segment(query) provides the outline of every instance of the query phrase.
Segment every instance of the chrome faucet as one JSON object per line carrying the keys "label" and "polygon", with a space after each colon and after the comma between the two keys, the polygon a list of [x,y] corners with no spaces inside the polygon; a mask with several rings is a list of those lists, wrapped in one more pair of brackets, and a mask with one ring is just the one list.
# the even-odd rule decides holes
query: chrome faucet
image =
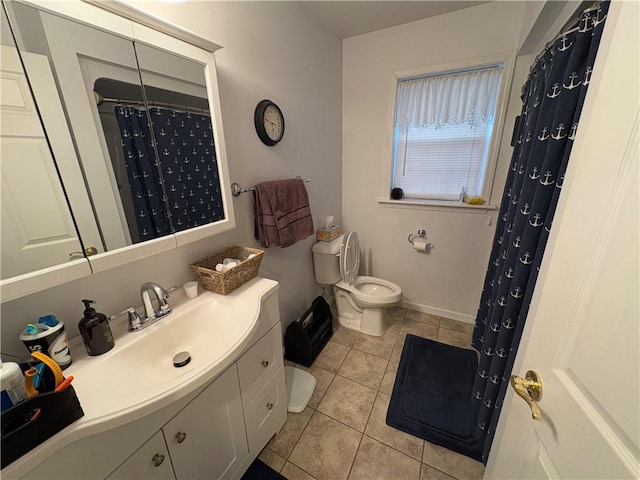
{"label": "chrome faucet", "polygon": [[[159,285],[153,282],[146,282],[139,287],[145,313],[145,316],[142,320],[142,324],[158,319],[170,314],[172,310],[166,300],[169,296],[168,292]],[[151,296],[150,297],[151,292],[155,295],[158,301],[158,310],[156,311],[153,306]]]}
{"label": "chrome faucet", "polygon": [[[178,288],[176,285],[167,290],[153,282],[146,282],[140,288],[141,297],[143,302],[141,306],[134,307],[128,307],[121,312],[110,316],[108,319],[112,320],[128,313],[128,331],[136,332],[141,330],[154,323],[165,316],[169,315],[173,311],[167,301],[170,292]],[[153,306],[152,299],[150,295],[151,291],[155,295],[158,301],[158,311]],[[141,307],[145,310],[142,318],[138,315],[137,310]]]}

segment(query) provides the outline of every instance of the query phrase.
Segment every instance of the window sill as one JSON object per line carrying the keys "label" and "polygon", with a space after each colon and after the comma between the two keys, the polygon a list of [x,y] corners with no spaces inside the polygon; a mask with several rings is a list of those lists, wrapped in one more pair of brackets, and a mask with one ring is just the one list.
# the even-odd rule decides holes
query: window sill
{"label": "window sill", "polygon": [[478,205],[472,205],[462,202],[454,201],[432,200],[409,199],[395,200],[384,198],[379,198],[377,203],[387,206],[391,206],[401,208],[407,208],[420,209],[424,208],[436,210],[471,211],[479,213],[484,213],[491,210],[498,210],[498,206],[490,204]]}

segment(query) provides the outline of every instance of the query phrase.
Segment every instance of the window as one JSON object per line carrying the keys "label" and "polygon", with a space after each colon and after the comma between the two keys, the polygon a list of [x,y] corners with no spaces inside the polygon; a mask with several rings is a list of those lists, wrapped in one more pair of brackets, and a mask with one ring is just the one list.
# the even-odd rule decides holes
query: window
{"label": "window", "polygon": [[397,85],[393,149],[392,188],[401,187],[405,197],[410,199],[459,200],[462,194],[470,197],[483,195],[485,180],[497,106],[499,89],[503,68],[501,63],[492,66],[441,73],[399,80]]}

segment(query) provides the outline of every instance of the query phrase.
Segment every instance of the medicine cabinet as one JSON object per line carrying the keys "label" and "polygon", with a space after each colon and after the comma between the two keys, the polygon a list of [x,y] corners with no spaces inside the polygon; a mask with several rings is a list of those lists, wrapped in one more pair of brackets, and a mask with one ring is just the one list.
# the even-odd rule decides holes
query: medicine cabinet
{"label": "medicine cabinet", "polygon": [[[6,142],[3,124],[3,182],[9,183],[10,202],[3,201],[3,219],[25,219],[22,210],[29,209],[29,221],[45,230],[47,217],[57,219],[55,226],[34,241],[24,233],[23,222],[16,221],[16,228],[3,229],[2,259],[41,256],[43,263],[28,261],[11,271],[2,269],[2,302],[76,278],[112,268],[235,228],[213,51],[220,46],[119,2],[3,0],[3,5],[26,76],[24,80],[35,101],[42,126],[38,143],[37,170],[24,160],[33,157],[33,142]],[[17,165],[12,176],[5,175],[5,166]],[[9,251],[4,234],[16,237]],[[3,28],[3,45],[10,42]],[[3,97],[6,91],[3,60]],[[37,185],[47,185],[45,195]]]}

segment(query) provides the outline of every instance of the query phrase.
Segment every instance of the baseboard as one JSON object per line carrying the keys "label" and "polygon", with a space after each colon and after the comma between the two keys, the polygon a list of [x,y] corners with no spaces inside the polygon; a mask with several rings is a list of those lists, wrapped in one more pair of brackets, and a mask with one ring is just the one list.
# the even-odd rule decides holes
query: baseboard
{"label": "baseboard", "polygon": [[438,308],[410,302],[402,301],[401,305],[403,308],[429,314],[454,320],[473,325],[475,324],[475,317],[470,315]]}

